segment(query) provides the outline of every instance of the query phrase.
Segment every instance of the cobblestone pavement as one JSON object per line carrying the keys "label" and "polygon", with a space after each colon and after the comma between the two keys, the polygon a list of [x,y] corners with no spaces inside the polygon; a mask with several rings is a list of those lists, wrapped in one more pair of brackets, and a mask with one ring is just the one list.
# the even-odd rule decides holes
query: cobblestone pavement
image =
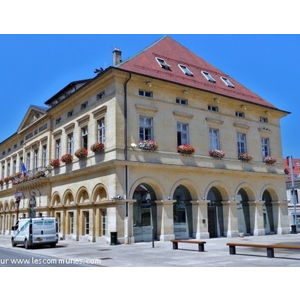
{"label": "cobblestone pavement", "polygon": [[[198,246],[195,244],[179,244],[179,250],[173,250],[172,243],[168,241],[162,242],[155,241],[153,246],[152,242],[137,243],[135,244],[105,245],[97,243],[62,240],[57,244],[56,248],[50,248],[46,246],[27,250],[20,246],[13,248],[19,251],[25,251],[78,262],[78,264],[85,263],[102,267],[300,267],[300,250],[293,250],[275,249],[275,258],[267,258],[266,249],[256,248],[237,247],[237,255],[230,255],[226,242],[242,242],[267,244],[271,243],[300,245],[300,234],[287,234],[285,235],[251,236],[240,238],[223,238],[206,239],[205,252],[197,252]],[[0,235],[0,247],[11,248],[10,237],[6,235]]]}

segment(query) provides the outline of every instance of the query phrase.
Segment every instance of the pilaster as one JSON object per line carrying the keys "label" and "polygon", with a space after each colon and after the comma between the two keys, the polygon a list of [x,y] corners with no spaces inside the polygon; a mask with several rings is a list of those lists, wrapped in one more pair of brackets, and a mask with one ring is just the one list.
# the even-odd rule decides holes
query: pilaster
{"label": "pilaster", "polygon": [[278,200],[279,201],[272,201],[274,218],[274,225],[276,229],[277,227],[277,234],[286,234],[290,233],[289,219],[288,216],[288,206],[286,201],[282,201]]}
{"label": "pilaster", "polygon": [[224,236],[229,237],[238,237],[239,235],[238,229],[237,214],[237,206],[238,202],[236,201],[222,201],[223,209],[224,232]]}
{"label": "pilaster", "polygon": [[197,239],[207,239],[209,238],[208,225],[208,219],[207,206],[210,201],[206,200],[194,200],[190,202],[192,203],[193,222],[193,237]]}
{"label": "pilaster", "polygon": [[256,236],[265,235],[264,221],[263,216],[263,208],[264,202],[262,201],[249,201],[250,217],[250,221],[251,233]]}
{"label": "pilaster", "polygon": [[174,232],[173,210],[173,204],[177,201],[175,200],[157,200],[159,201],[155,201],[157,205],[157,214],[158,236],[160,241],[168,241],[174,238],[175,237]]}

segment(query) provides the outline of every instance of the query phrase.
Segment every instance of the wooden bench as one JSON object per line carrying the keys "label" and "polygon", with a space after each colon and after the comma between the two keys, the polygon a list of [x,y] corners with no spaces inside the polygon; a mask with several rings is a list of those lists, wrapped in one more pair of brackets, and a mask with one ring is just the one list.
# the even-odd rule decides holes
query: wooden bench
{"label": "wooden bench", "polygon": [[173,249],[176,250],[178,249],[178,243],[183,243],[198,244],[198,251],[200,252],[204,252],[204,244],[206,243],[205,241],[195,240],[184,240],[174,239],[170,241],[173,243]]}
{"label": "wooden bench", "polygon": [[242,247],[251,247],[262,248],[266,248],[267,252],[267,257],[272,258],[274,257],[274,249],[293,249],[300,250],[300,246],[296,245],[290,245],[272,244],[258,244],[240,243],[227,243],[227,244],[229,247],[229,254],[233,255],[236,254],[236,248],[237,246]]}

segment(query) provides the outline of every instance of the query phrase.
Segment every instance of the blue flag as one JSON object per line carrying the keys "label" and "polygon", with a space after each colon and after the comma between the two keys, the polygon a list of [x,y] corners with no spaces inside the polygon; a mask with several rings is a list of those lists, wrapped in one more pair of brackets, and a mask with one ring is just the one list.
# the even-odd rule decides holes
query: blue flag
{"label": "blue flag", "polygon": [[27,170],[23,162],[21,162],[21,168],[23,175],[25,175],[27,171]]}

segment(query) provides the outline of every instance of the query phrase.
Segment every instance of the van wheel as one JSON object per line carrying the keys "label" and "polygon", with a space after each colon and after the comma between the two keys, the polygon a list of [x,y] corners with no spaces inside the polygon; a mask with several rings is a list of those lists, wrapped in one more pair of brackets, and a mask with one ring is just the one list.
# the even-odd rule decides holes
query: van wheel
{"label": "van wheel", "polygon": [[24,245],[25,249],[29,249],[29,247],[28,240],[26,238]]}
{"label": "van wheel", "polygon": [[16,245],[13,238],[11,239],[12,247],[16,247]]}

